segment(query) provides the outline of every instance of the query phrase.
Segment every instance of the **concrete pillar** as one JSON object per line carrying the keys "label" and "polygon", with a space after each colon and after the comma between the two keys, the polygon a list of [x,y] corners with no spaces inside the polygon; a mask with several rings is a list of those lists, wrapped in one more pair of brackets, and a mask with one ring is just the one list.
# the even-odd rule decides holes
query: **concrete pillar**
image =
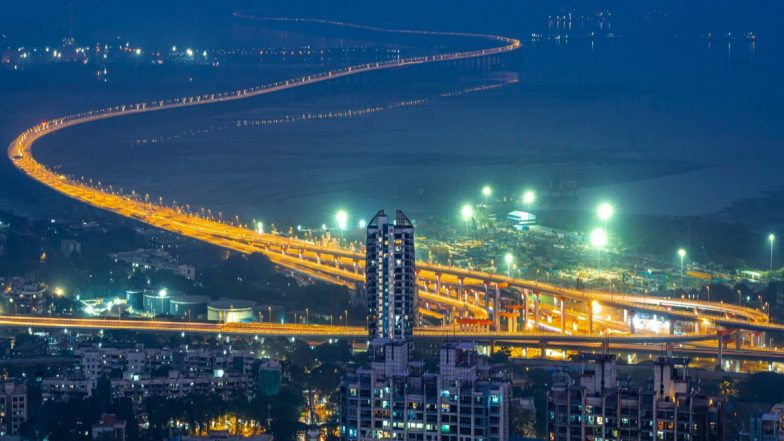
{"label": "concrete pillar", "polygon": [[534,293],[534,327],[537,332],[539,328],[539,312],[540,294],[538,293]]}
{"label": "concrete pillar", "polygon": [[522,329],[524,333],[527,328],[528,318],[527,319],[528,313],[528,294],[527,290],[525,290],[522,295],[522,306],[523,306],[521,315],[522,321]]}
{"label": "concrete pillar", "polygon": [[588,326],[589,334],[593,334],[593,316],[594,312],[593,307],[593,302],[588,302]]}
{"label": "concrete pillar", "polygon": [[458,279],[458,299],[462,299],[463,302],[467,303],[467,297],[463,283],[464,278],[460,277]]}
{"label": "concrete pillar", "polygon": [[561,298],[559,299],[560,303],[561,321],[561,333],[565,333],[566,327],[565,303],[565,301],[563,300],[565,299]]}
{"label": "concrete pillar", "polygon": [[436,295],[441,295],[441,274],[437,273],[436,274]]}
{"label": "concrete pillar", "polygon": [[736,350],[740,350],[741,348],[742,339],[741,330],[739,330],[739,329],[735,331],[735,348]]}
{"label": "concrete pillar", "polygon": [[[631,333],[634,334],[635,332],[635,327],[634,323],[635,313],[634,311],[630,311],[632,312],[628,313],[630,326]],[[625,312],[626,314],[626,309]]]}
{"label": "concrete pillar", "polygon": [[[358,261],[354,259],[353,264],[354,273],[358,273],[359,271]],[[417,274],[417,279],[418,277],[418,272]]]}
{"label": "concrete pillar", "polygon": [[335,256],[334,258],[333,256],[334,262],[335,269],[336,268],[340,268],[339,257]]}
{"label": "concrete pillar", "polygon": [[723,368],[723,337],[719,331],[717,329],[717,356],[718,366],[719,368]]}
{"label": "concrete pillar", "polygon": [[669,335],[673,335],[675,327],[676,321],[674,318],[669,320],[669,331],[668,329]]}
{"label": "concrete pillar", "polygon": [[500,312],[500,289],[497,283],[495,283],[495,289],[493,306],[494,314],[494,318],[496,330],[500,330],[500,316],[498,315]]}

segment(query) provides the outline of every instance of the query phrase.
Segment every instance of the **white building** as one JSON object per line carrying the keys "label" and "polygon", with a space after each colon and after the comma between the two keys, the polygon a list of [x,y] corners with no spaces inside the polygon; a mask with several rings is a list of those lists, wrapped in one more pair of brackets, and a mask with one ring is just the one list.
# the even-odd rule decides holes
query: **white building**
{"label": "white building", "polygon": [[367,298],[368,314],[367,320],[370,339],[378,338],[407,339],[412,336],[412,330],[416,323],[417,295],[415,265],[414,232],[412,222],[398,209],[394,221],[390,223],[384,211],[380,209],[367,225],[366,251],[365,290]]}

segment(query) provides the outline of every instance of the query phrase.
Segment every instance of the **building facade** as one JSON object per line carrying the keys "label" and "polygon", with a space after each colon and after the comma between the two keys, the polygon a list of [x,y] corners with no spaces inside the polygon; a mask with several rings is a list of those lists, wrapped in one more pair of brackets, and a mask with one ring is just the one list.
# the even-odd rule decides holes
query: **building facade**
{"label": "building facade", "polygon": [[402,340],[377,340],[371,347],[371,366],[344,377],[341,383],[341,404],[340,423],[341,439],[355,441],[386,439],[428,441],[508,441],[510,387],[508,382],[495,380],[489,377],[489,368],[479,362],[473,344],[447,345],[441,348],[438,373],[424,372],[424,363],[408,360],[408,343]]}
{"label": "building facade", "polygon": [[699,385],[688,376],[688,359],[665,357],[660,357],[654,365],[653,382],[642,387],[617,379],[615,355],[603,354],[599,355],[581,354],[581,373],[576,380],[565,373],[557,374],[548,393],[548,440],[555,441],[595,440],[641,441],[646,440],[685,441],[724,441],[724,402],[722,398],[702,395],[699,389]]}
{"label": "building facade", "polygon": [[473,344],[451,344],[441,347],[438,373],[426,372],[422,361],[410,361],[409,343],[416,320],[417,298],[413,224],[399,209],[392,224],[382,210],[373,217],[367,229],[366,285],[370,365],[341,378],[340,427],[341,439],[351,441],[386,439],[424,441],[505,441],[509,439],[509,413],[510,383],[491,379],[487,365],[480,362]]}
{"label": "building facade", "polygon": [[27,386],[21,383],[17,383],[13,381],[6,381],[0,388],[0,439],[10,436],[14,437],[19,435],[19,429],[22,423],[26,421],[28,416],[27,395]]}
{"label": "building facade", "polygon": [[380,209],[367,226],[365,292],[367,297],[368,315],[367,320],[370,341],[376,338],[409,339],[416,322],[417,297],[416,284],[414,237],[413,225],[401,210],[397,210],[394,221],[390,222],[384,211]]}

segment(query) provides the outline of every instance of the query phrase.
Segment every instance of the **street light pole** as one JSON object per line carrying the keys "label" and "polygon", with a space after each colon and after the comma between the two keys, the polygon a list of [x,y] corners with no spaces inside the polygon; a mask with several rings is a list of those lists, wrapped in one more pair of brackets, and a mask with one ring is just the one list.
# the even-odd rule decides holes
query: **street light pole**
{"label": "street light pole", "polygon": [[507,253],[504,258],[507,265],[507,277],[511,277],[511,265],[514,259],[513,255],[511,253]]}
{"label": "street light pole", "polygon": [[769,282],[770,282],[772,278],[773,262],[773,250],[775,239],[775,235],[771,233],[768,237],[770,244],[770,256],[769,277]]}
{"label": "street light pole", "polygon": [[680,286],[682,290],[683,288],[683,276],[684,258],[686,255],[686,250],[682,248],[678,250],[678,255],[680,259]]}

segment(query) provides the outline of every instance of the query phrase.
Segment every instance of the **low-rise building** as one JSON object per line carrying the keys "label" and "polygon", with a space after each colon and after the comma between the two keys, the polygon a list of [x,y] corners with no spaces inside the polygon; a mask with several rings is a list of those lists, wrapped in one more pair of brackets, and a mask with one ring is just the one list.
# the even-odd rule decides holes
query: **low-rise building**
{"label": "low-rise building", "polygon": [[265,360],[260,363],[258,373],[258,387],[259,393],[263,396],[272,396],[278,394],[280,390],[282,381],[281,368],[280,362],[276,360]]}
{"label": "low-rise building", "polygon": [[9,436],[18,436],[20,425],[27,420],[28,414],[27,389],[26,384],[18,383],[12,380],[4,382],[0,388],[0,439]]}
{"label": "low-rise building", "polygon": [[256,382],[255,369],[255,353],[249,350],[215,349],[192,348],[184,346],[177,349],[148,349],[140,346],[133,348],[116,348],[98,347],[80,348],[73,352],[80,362],[72,371],[42,380],[42,394],[44,400],[67,400],[90,395],[102,377],[111,381],[112,392],[118,398],[131,398],[137,406],[147,396],[181,397],[193,393],[215,393],[227,398],[239,393],[252,396]]}
{"label": "low-rise building", "polygon": [[118,419],[115,414],[103,414],[101,420],[93,425],[91,434],[93,440],[106,441],[125,441],[126,437],[126,428],[127,424],[125,420]]}
{"label": "low-rise building", "polygon": [[132,270],[144,272],[151,271],[166,271],[186,278],[190,280],[195,280],[195,266],[187,264],[182,264],[167,251],[159,248],[154,248],[150,249],[141,249],[133,251],[114,253],[109,256],[116,262],[123,262],[129,264]]}
{"label": "low-rise building", "polygon": [[724,441],[724,400],[720,397],[702,395],[698,384],[688,376],[688,359],[667,357],[660,357],[654,365],[652,383],[645,386],[639,386],[618,379],[616,371],[616,355],[606,355],[581,354],[581,375],[576,379],[565,373],[557,374],[548,393],[548,439],[553,441],[594,440],[603,439],[625,441],[629,440]]}
{"label": "low-rise building", "polygon": [[749,422],[749,428],[748,433],[743,434],[743,440],[750,441],[784,441],[784,403],[780,403],[773,406],[768,412],[751,414]]}

